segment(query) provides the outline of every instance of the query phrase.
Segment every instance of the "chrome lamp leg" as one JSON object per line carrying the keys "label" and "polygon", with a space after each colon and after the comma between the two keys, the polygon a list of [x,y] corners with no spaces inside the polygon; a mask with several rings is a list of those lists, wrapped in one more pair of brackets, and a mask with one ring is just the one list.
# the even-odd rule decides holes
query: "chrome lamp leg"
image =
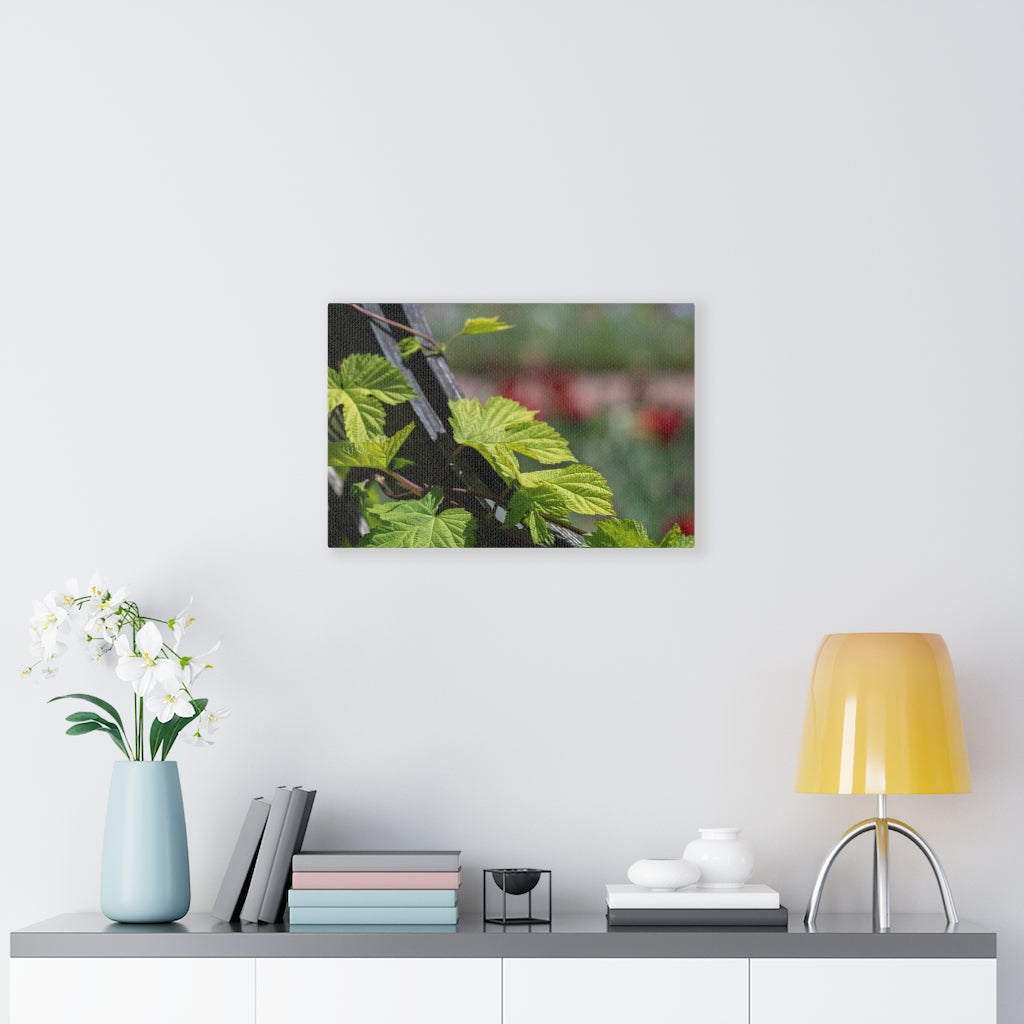
{"label": "chrome lamp leg", "polygon": [[879,932],[888,932],[891,927],[889,870],[889,834],[894,831],[912,841],[924,855],[931,866],[940,890],[948,928],[953,929],[958,920],[947,878],[935,853],[915,830],[903,822],[887,817],[885,795],[878,794],[878,816],[860,822],[847,831],[825,858],[812,889],[804,919],[809,930],[813,931],[825,884],[829,871],[840,853],[852,840],[867,832],[875,832],[873,872],[873,929]]}

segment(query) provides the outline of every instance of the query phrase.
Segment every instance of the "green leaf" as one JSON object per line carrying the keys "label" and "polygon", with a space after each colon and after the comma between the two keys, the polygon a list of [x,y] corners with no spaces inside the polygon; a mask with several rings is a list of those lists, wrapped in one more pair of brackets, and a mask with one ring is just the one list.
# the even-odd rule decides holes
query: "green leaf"
{"label": "green leaf", "polygon": [[409,384],[402,372],[383,357],[368,353],[356,353],[343,360],[338,371],[328,370],[328,416],[337,406],[342,406],[345,432],[348,440],[358,443],[383,434],[385,418],[384,405],[395,405],[415,397],[417,393]]}
{"label": "green leaf", "polygon": [[340,374],[334,368],[328,367],[328,417],[342,401],[344,392]]}
{"label": "green leaf", "polygon": [[404,361],[417,352],[423,350],[423,346],[420,340],[413,336],[408,336],[399,340],[398,346],[401,357]]}
{"label": "green leaf", "polygon": [[[71,722],[79,722],[88,721],[107,722],[98,713],[90,711],[82,711],[78,712],[74,712],[66,716],[66,721]],[[112,726],[114,723],[106,723]]]}
{"label": "green leaf", "polygon": [[613,519],[604,519],[597,523],[593,532],[586,536],[585,542],[588,547],[601,548],[652,548],[658,546],[650,538],[643,524],[638,521],[630,519]]}
{"label": "green leaf", "polygon": [[438,512],[444,498],[441,488],[434,488],[422,498],[380,503],[363,511],[371,530],[360,542],[363,547],[451,548],[472,546],[476,523],[472,516],[463,509],[453,508]]}
{"label": "green leaf", "polygon": [[367,441],[370,437],[383,434],[386,414],[383,404],[371,395],[361,392],[340,391],[344,426],[347,438],[355,442]]}
{"label": "green leaf", "polygon": [[116,709],[109,703],[96,697],[90,695],[78,693],[66,694],[48,699],[48,704],[58,700],[69,699],[80,699],[91,703],[99,707],[110,715],[118,727],[124,733],[124,726],[120,716]]}
{"label": "green leaf", "polygon": [[678,523],[674,523],[666,533],[660,542],[659,547],[680,548],[694,548],[694,537],[683,533]]}
{"label": "green leaf", "polygon": [[66,721],[78,723],[95,723],[99,728],[108,733],[113,741],[129,760],[130,755],[120,733],[114,723],[103,718],[95,712],[86,711],[72,713],[66,717]]}
{"label": "green leaf", "polygon": [[605,478],[592,467],[579,463],[559,468],[520,474],[519,479],[521,486],[531,493],[527,495],[536,506],[554,509],[560,505],[568,512],[590,515],[615,515],[611,502],[612,492]]}
{"label": "green leaf", "polygon": [[415,423],[409,423],[390,438],[383,435],[374,436],[360,442],[346,441],[328,442],[328,465],[336,467],[360,467],[374,469],[388,469],[402,445],[414,428]]}
{"label": "green leaf", "polygon": [[506,518],[506,525],[512,525],[521,522],[529,528],[533,542],[540,546],[548,546],[554,543],[554,536],[548,525],[547,519],[566,520],[569,511],[561,497],[555,492],[541,488],[530,489],[518,488],[512,496]]}
{"label": "green leaf", "polygon": [[554,535],[546,519],[537,509],[530,509],[524,516],[522,520],[529,530],[534,544],[542,547],[551,546],[554,542]]}
{"label": "green leaf", "polygon": [[502,322],[498,316],[493,317],[484,317],[468,318],[465,322],[460,334],[467,335],[475,335],[492,333],[513,328],[514,325]]}
{"label": "green leaf", "polygon": [[150,731],[150,752],[153,760],[166,758],[173,744],[180,733],[189,723],[195,720],[208,704],[208,698],[193,698],[191,702],[195,711],[192,716],[175,716],[164,724],[154,717]]}
{"label": "green leaf", "polygon": [[456,443],[477,450],[508,483],[514,482],[519,476],[519,465],[516,453],[527,456],[545,465],[576,461],[565,439],[549,424],[535,419],[537,412],[528,409],[513,400],[499,396],[491,396],[482,407],[478,399],[458,399],[448,402],[451,413],[449,419]]}
{"label": "green leaf", "polygon": [[66,730],[66,735],[81,735],[103,729],[103,727],[98,721],[83,722],[73,725]]}
{"label": "green leaf", "polygon": [[411,387],[402,371],[393,365],[384,357],[368,353],[358,353],[349,356],[341,363],[339,372],[343,388],[350,393],[357,391],[371,395],[381,402],[391,405],[399,404],[417,396],[417,392]]}

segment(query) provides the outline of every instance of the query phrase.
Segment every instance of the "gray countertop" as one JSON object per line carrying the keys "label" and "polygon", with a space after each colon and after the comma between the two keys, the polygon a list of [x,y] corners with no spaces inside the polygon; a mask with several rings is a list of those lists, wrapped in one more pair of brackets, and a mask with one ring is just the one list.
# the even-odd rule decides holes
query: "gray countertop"
{"label": "gray countertop", "polygon": [[287,925],[226,924],[208,914],[193,913],[176,923],[156,925],[115,924],[99,913],[66,914],[11,932],[11,957],[625,957],[995,958],[996,934],[963,921],[950,931],[942,915],[895,916],[890,933],[872,933],[870,915],[820,915],[814,932],[809,932],[800,915],[791,913],[788,928],[609,928],[603,913],[556,915],[552,925],[515,926],[483,925],[480,913],[466,913],[454,933],[378,932],[289,932]]}

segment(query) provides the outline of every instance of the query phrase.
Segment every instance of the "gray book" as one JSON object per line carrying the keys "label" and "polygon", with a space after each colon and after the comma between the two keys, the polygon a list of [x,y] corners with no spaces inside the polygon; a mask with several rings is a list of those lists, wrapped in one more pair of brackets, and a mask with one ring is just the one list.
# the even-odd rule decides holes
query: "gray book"
{"label": "gray book", "polygon": [[296,787],[292,792],[259,912],[259,922],[274,923],[283,920],[293,856],[301,849],[316,791]]}
{"label": "gray book", "polygon": [[765,927],[786,928],[788,924],[788,909],[781,905],[779,908],[711,908],[703,909],[681,908],[609,908],[606,913],[609,927],[679,927],[712,928],[724,927],[751,928]]}
{"label": "gray book", "polygon": [[284,786],[276,788],[271,798],[268,818],[258,850],[250,882],[240,912],[240,920],[248,922],[257,922],[265,893],[278,843],[280,839],[288,806],[292,792],[290,788]]}
{"label": "gray book", "polygon": [[459,869],[460,851],[304,851],[295,855],[292,861],[292,869],[298,871],[455,871]]}
{"label": "gray book", "polygon": [[265,828],[271,804],[260,796],[251,801],[226,869],[212,912],[215,917],[228,922],[238,919],[247,885],[251,877],[261,839]]}

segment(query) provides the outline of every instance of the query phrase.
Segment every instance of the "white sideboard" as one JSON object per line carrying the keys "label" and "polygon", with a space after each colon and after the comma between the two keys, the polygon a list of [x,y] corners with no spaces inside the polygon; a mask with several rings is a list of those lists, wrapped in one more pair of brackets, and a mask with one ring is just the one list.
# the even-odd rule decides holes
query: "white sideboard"
{"label": "white sideboard", "polygon": [[748,960],[741,958],[566,958],[562,959],[510,958],[503,961],[503,1024],[564,1024],[571,1021],[584,1021],[588,1024],[620,1024],[627,1021],[648,1024],[679,1024],[685,1020],[708,1024],[748,1024]]}
{"label": "white sideboard", "polygon": [[752,960],[750,966],[751,1024],[863,1024],[867,1016],[873,1021],[926,1021],[930,1024],[996,1023],[996,958],[954,959],[802,959]]}
{"label": "white sideboard", "polygon": [[502,960],[496,958],[260,958],[255,962],[256,1024],[293,1024],[297,1021],[314,1021],[320,1024],[348,1024],[355,1021],[370,1024],[502,1024],[501,1009]]}
{"label": "white sideboard", "polygon": [[282,1024],[310,1018],[328,1024],[559,1024],[575,1019],[594,1024],[819,1024],[860,1024],[869,1000],[871,1019],[882,1024],[925,1019],[931,1024],[996,1024],[996,936],[964,923],[949,931],[939,917],[896,919],[892,933],[872,934],[867,917],[822,918],[812,933],[795,917],[784,929],[609,929],[601,915],[557,915],[552,928],[483,926],[476,914],[451,934],[289,932],[286,926],[227,925],[201,913],[169,926],[117,925],[96,914],[62,916],[11,933],[11,1024],[47,1024],[68,1019],[83,1024],[145,1018],[149,1024],[179,1024],[183,1018],[227,1024]]}
{"label": "white sideboard", "polygon": [[220,1024],[254,1024],[255,1010],[252,960],[220,960],[208,958],[65,958],[61,957],[11,958],[11,1021],[20,1024],[109,1024],[120,1021],[144,1021],[148,1024],[180,1024],[184,1021],[208,1021]]}

